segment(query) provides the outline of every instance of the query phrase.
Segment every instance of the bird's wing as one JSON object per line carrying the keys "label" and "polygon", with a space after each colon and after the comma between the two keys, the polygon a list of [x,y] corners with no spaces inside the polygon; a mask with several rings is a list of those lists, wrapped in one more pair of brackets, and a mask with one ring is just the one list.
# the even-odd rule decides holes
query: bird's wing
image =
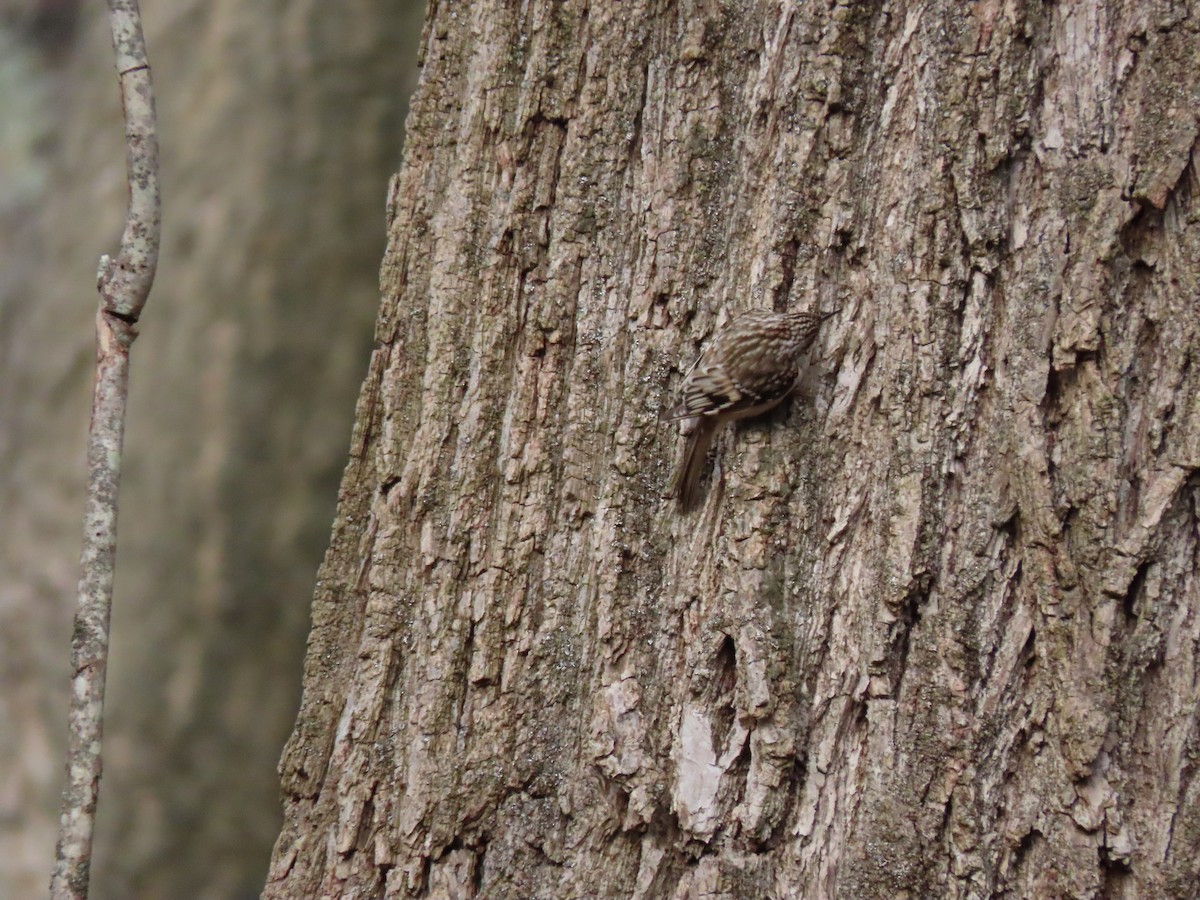
{"label": "bird's wing", "polygon": [[666,422],[697,416],[710,416],[729,410],[735,410],[758,399],[747,396],[746,392],[730,375],[724,365],[709,365],[694,366],[682,387],[680,402],[665,415]]}

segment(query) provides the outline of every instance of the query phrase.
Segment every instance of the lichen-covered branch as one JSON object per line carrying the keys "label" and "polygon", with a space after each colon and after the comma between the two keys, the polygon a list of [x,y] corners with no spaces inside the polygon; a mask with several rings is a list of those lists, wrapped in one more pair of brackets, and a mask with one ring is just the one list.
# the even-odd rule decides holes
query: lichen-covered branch
{"label": "lichen-covered branch", "polygon": [[158,172],[158,140],[151,74],[136,0],[110,0],[109,5],[114,49],[125,117],[130,203],[119,254],[115,260],[102,257],[99,284],[103,308],[136,324],[146,301],[156,272],[161,230],[161,203]]}
{"label": "lichen-covered branch", "polygon": [[67,772],[51,890],[53,898],[85,898],[88,892],[94,824],[102,765],[101,740],[116,543],[117,506],[128,384],[129,349],[137,334],[134,327],[149,294],[156,268],[160,234],[160,205],[156,124],[150,73],[136,0],[109,0],[116,63],[125,115],[131,205],[117,258],[102,257],[97,280],[101,298],[97,318],[97,364],[87,458],[88,480],[80,580],[72,642],[72,689],[70,703]]}

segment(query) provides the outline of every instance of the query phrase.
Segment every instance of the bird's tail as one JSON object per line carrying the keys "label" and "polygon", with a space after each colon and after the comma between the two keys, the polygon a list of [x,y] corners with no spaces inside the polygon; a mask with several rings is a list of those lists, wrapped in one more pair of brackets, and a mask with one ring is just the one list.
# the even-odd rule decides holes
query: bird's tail
{"label": "bird's tail", "polygon": [[704,417],[699,419],[694,430],[688,437],[670,492],[677,500],[680,511],[686,513],[695,509],[702,497],[700,486],[700,476],[703,470],[716,428],[716,423],[710,418]]}

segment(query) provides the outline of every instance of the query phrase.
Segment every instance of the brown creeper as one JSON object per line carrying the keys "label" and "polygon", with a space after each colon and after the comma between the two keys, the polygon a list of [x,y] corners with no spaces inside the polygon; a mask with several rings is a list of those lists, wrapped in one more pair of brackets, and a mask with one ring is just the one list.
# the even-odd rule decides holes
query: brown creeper
{"label": "brown creeper", "polygon": [[721,329],[684,377],[679,402],[664,418],[669,421],[690,419],[694,426],[688,438],[671,490],[683,512],[693,509],[699,499],[699,478],[712,440],[718,428],[727,422],[760,414],[778,405],[794,388],[799,372],[800,356],[812,345],[822,321],[837,313],[781,313],[759,310],[739,315]]}

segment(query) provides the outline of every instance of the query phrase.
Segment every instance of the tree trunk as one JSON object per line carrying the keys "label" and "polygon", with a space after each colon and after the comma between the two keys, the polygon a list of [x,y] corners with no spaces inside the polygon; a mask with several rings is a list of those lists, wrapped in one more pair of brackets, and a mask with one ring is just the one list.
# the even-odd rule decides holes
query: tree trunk
{"label": "tree trunk", "polygon": [[[317,586],[301,713],[282,763],[287,816],[264,897],[1190,897],[1200,873],[1198,510],[1200,498],[1199,234],[1192,205],[1200,49],[1196,18],[1170,2],[793,4],[497,2],[431,4],[404,168],[392,191],[383,303],[330,549]],[[841,309],[822,329],[805,386],[781,411],[719,435],[703,508],[687,517],[660,496],[683,441],[659,419],[705,338],[731,313],[758,307]]]}

